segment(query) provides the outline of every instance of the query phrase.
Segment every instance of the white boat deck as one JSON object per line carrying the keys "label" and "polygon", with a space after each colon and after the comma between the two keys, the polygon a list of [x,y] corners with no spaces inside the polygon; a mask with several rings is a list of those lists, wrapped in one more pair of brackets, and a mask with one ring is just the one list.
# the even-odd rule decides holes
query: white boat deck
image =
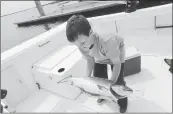
{"label": "white boat deck", "polygon": [[[137,74],[125,77],[125,79],[127,83],[130,87],[140,89],[143,93],[143,95],[136,99],[131,99],[129,98],[128,108],[128,112],[172,112],[172,74],[168,71],[169,67],[164,61],[165,56],[161,56],[143,55],[141,59],[141,72]],[[46,89],[41,89],[38,93],[31,97],[23,103],[17,107],[17,112],[28,112],[26,111],[33,112],[89,112],[119,112],[119,108],[117,104],[109,101],[106,101],[104,104],[100,105],[97,104],[97,98],[95,98],[82,94],[75,99],[67,99],[63,97],[61,97],[54,93],[50,91],[44,90]],[[64,91],[67,90],[63,88],[59,91]]]}
{"label": "white boat deck", "polygon": [[[144,92],[144,94],[141,98],[137,99],[129,99],[128,112],[155,112],[172,112],[172,75],[168,70],[169,67],[163,62],[164,57],[148,56],[142,56],[142,69],[140,73],[126,77],[125,79],[127,83],[129,86],[137,88]],[[119,112],[118,105],[112,102],[108,101],[101,105],[97,105],[97,99],[95,98],[89,97],[89,98],[84,101],[83,100],[83,105],[89,109],[95,112]],[[86,110],[81,111],[77,110],[76,110],[78,106],[75,107],[73,104],[69,104],[70,106],[68,107],[68,103],[67,101],[65,104],[64,102],[64,107],[67,107],[69,108],[63,110],[66,112],[70,111],[73,112],[85,112]],[[56,111],[58,112],[60,108],[58,107]]]}

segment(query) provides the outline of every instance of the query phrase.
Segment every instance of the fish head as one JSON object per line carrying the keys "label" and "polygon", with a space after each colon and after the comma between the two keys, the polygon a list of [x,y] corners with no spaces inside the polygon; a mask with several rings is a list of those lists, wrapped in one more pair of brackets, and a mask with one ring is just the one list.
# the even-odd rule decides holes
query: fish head
{"label": "fish head", "polygon": [[70,85],[72,85],[76,86],[81,87],[82,83],[82,80],[79,78],[75,77],[71,77],[66,80]]}
{"label": "fish head", "polygon": [[71,79],[73,79],[72,75],[70,75],[66,77],[57,82],[58,84],[62,83],[66,83],[70,85],[73,85],[73,80]]}
{"label": "fish head", "polygon": [[123,96],[130,96],[133,92],[134,91],[130,88],[126,86],[122,85],[113,85],[112,88],[118,95]]}

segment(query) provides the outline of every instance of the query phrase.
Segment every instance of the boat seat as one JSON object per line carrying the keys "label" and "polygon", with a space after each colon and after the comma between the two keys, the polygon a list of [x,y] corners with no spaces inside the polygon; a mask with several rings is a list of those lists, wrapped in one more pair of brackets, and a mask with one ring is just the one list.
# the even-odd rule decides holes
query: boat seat
{"label": "boat seat", "polygon": [[32,95],[33,96],[27,97],[29,98],[23,101],[23,102],[18,105],[15,112],[19,113],[22,112],[45,112],[43,113],[48,112],[52,112],[55,107],[61,102],[62,98],[57,96],[56,96],[50,92],[48,92],[42,89],[40,89],[40,90]]}
{"label": "boat seat", "polygon": [[[65,98],[73,100],[77,98],[81,93],[81,90],[75,87],[65,83],[57,83],[61,80],[70,75],[71,75],[71,71],[70,69],[80,58],[81,60],[80,51],[79,53],[76,46],[74,46],[70,45],[62,49],[61,50],[61,51],[53,53],[54,54],[47,57],[35,64],[33,69],[33,73],[35,77],[36,83],[37,83],[41,86],[40,87],[46,90],[54,93],[59,96],[65,97]],[[59,90],[63,90],[64,91],[59,91]],[[78,55],[76,58],[76,54]],[[65,58],[65,62],[64,60]]]}
{"label": "boat seat", "polygon": [[[54,53],[50,54],[52,55],[47,56],[41,60],[39,61],[35,64],[34,65],[35,68],[43,68],[47,70],[51,70],[52,69],[57,65],[61,63],[62,61],[63,60],[71,54],[76,50],[77,50],[77,47],[73,45],[69,45],[65,47],[61,49],[60,48],[58,51],[54,51]],[[60,52],[59,50],[61,50]]]}

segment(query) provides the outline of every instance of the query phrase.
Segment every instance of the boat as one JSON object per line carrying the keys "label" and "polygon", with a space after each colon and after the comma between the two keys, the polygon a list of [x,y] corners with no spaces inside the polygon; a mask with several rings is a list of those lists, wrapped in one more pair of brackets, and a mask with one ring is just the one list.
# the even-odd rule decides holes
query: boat
{"label": "boat", "polygon": [[[77,88],[64,83],[64,84],[57,83],[70,75],[75,77],[80,76],[84,76],[86,62],[80,53],[77,47],[69,43],[65,45],[61,42],[67,42],[66,35],[65,36],[66,21],[60,25],[51,29],[50,30],[35,37],[2,53],[1,54],[1,89],[8,90],[5,98],[1,100],[1,106],[3,103],[3,111],[8,113],[31,112],[64,113],[84,112],[91,113],[114,112],[119,112],[119,108],[117,104],[112,102],[107,101],[101,105],[97,105],[97,99],[81,93],[81,91]],[[143,93],[140,98],[133,99],[129,99],[128,108],[127,113],[134,112],[136,113],[141,112],[172,112],[172,74],[168,71],[169,67],[164,61],[164,58],[172,58],[172,4],[168,4],[159,6],[141,9],[131,13],[124,13],[126,12],[88,18],[93,28],[97,33],[106,38],[117,33],[124,38],[125,44],[127,49],[128,57],[134,58],[135,57],[141,57],[140,62],[140,72],[126,76],[125,79],[129,86],[140,89]],[[110,68],[109,73],[110,75]]]}

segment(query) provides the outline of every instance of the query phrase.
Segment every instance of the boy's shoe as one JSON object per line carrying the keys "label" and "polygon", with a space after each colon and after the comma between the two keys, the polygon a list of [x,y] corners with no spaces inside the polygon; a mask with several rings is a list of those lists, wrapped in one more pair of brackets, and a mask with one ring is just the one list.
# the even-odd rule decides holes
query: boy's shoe
{"label": "boy's shoe", "polygon": [[127,110],[128,100],[127,96],[126,98],[123,98],[118,100],[118,104],[120,107],[120,113],[125,113]]}
{"label": "boy's shoe", "polygon": [[100,106],[105,100],[106,99],[98,99],[97,102]]}

